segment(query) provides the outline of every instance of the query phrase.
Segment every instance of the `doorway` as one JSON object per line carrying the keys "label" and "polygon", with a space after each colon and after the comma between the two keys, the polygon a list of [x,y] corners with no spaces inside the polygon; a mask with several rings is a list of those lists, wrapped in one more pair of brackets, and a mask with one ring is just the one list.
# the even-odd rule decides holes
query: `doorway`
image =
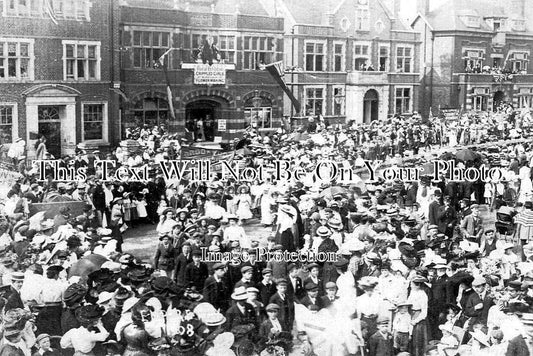
{"label": "doorway", "polygon": [[493,111],[497,111],[498,108],[501,103],[505,101],[505,94],[503,91],[499,90],[495,92],[493,98]]}
{"label": "doorway", "polygon": [[378,120],[379,113],[379,109],[378,105],[379,103],[378,98],[378,94],[376,90],[370,89],[365,93],[364,100],[364,108],[363,106],[364,111],[363,113],[364,123],[368,124],[373,121]]}
{"label": "doorway", "polygon": [[220,117],[221,104],[212,100],[197,100],[186,105],[186,122],[185,126],[191,139],[197,142],[208,141],[214,141],[214,138],[218,133],[216,125],[217,124],[216,119]]}
{"label": "doorway", "polygon": [[61,159],[61,117],[64,110],[64,106],[60,106],[38,105],[38,128],[39,136],[44,136],[46,139],[46,147],[48,152],[56,159]]}

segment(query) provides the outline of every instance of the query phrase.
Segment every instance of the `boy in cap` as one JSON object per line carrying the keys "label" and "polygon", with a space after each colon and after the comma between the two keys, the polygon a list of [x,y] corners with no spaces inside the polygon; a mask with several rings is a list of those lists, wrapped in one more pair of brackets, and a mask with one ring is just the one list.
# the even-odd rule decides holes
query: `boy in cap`
{"label": "boy in cap", "polygon": [[259,291],[259,299],[264,305],[268,304],[271,297],[275,294],[277,289],[276,285],[273,281],[273,276],[271,268],[264,268],[262,272],[262,281],[255,286]]}
{"label": "boy in cap", "polygon": [[192,253],[192,257],[193,261],[188,264],[185,270],[185,282],[187,287],[195,287],[196,291],[201,292],[205,282],[208,276],[208,269],[206,263],[201,261],[202,253],[200,249],[195,249]]}
{"label": "boy in cap", "polygon": [[36,349],[37,347],[37,351],[31,356],[58,356],[61,354],[56,350],[55,350],[51,347],[50,336],[51,335],[45,334],[39,334],[36,339],[35,344]]}
{"label": "boy in cap", "polygon": [[287,331],[291,331],[294,319],[294,302],[287,293],[288,283],[285,278],[282,278],[278,280],[277,279],[276,284],[277,291],[270,299],[269,304],[277,304],[280,308],[280,312],[279,317],[281,324],[285,327]]}
{"label": "boy in cap", "polygon": [[310,309],[311,304],[312,305],[316,306],[319,311],[322,307],[321,299],[318,296],[318,285],[311,281],[307,283],[306,282],[305,288],[307,295],[300,300],[301,305],[302,304],[309,309]]}
{"label": "boy in cap", "polygon": [[325,295],[320,298],[323,308],[327,308],[329,306],[334,302],[340,298],[336,295],[337,293],[337,287],[335,282],[330,281],[326,283],[325,288],[326,295]]}
{"label": "boy in cap", "polygon": [[392,337],[388,331],[389,325],[389,320],[384,318],[379,318],[377,321],[377,326],[378,330],[371,336],[368,342],[368,356],[393,356]]}
{"label": "boy in cap", "polygon": [[223,313],[227,310],[229,306],[227,300],[229,296],[229,288],[225,276],[227,269],[226,263],[215,263],[213,266],[213,274],[205,280],[203,291],[204,301],[213,305],[217,309],[218,309]]}

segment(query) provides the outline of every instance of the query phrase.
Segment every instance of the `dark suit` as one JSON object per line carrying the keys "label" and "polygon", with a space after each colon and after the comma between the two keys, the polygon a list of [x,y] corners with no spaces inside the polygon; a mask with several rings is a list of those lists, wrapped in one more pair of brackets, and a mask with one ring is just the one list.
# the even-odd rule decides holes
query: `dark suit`
{"label": "dark suit", "polygon": [[276,285],[274,282],[269,283],[271,284],[266,285],[261,282],[255,286],[259,291],[258,300],[262,302],[264,306],[268,305],[271,296],[275,294],[277,290]]}
{"label": "dark suit", "polygon": [[[470,320],[469,328],[471,331],[474,324],[479,323],[486,324],[490,307],[494,305],[494,300],[489,296],[486,290],[485,295],[483,301],[477,293],[472,293],[467,300],[465,306],[464,314],[472,319]],[[480,302],[483,306],[483,308],[479,310],[474,309],[476,305],[480,304]]]}
{"label": "dark suit", "polygon": [[393,356],[392,342],[390,334],[385,337],[378,331],[371,336],[368,342],[368,350],[369,348],[368,356]]}
{"label": "dark suit", "polygon": [[204,301],[209,303],[213,305],[216,309],[220,309],[222,313],[226,311],[229,307],[228,302],[229,292],[230,292],[228,287],[223,278],[219,283],[212,275],[205,280],[203,291]]}
{"label": "dark suit", "polygon": [[300,301],[300,303],[309,309],[311,305],[315,305],[318,309],[319,310],[323,308],[322,302],[321,298],[317,296],[315,299],[315,300],[314,304],[309,296],[304,296]]}
{"label": "dark suit", "polygon": [[243,287],[248,288],[254,285],[253,284],[251,281],[244,281],[241,279],[235,284],[234,289],[238,288],[239,287]]}
{"label": "dark suit", "polygon": [[289,276],[287,279],[288,284],[287,285],[287,290],[286,292],[289,297],[293,300],[298,300],[301,298],[305,296],[305,290],[303,284],[303,283],[300,277],[295,277],[296,283],[296,288],[292,285],[292,281]]}
{"label": "dark suit", "polygon": [[[330,306],[333,302],[326,296],[322,296],[321,298],[320,296],[320,301],[322,305],[322,308],[326,308]],[[334,300],[338,300],[340,298],[336,296]]]}
{"label": "dark suit", "polygon": [[197,267],[194,262],[190,262],[187,266],[185,270],[185,281],[187,287],[195,287],[196,291],[202,292],[205,281],[208,276],[208,269],[206,264],[201,261]]}
{"label": "dark suit", "polygon": [[[325,294],[324,291],[324,285],[321,279],[319,277],[318,279],[318,283],[315,284],[317,284],[319,293],[318,295],[321,296]],[[303,282],[304,287],[310,282],[311,282],[315,283],[311,277],[307,277]]]}
{"label": "dark suit", "polygon": [[248,303],[244,303],[244,313],[241,313],[239,307],[235,304],[228,309],[226,313],[226,317],[225,330],[230,331],[236,326],[251,324],[255,326],[257,333],[258,325],[258,321],[256,317],[256,313],[254,307]]}
{"label": "dark suit", "polygon": [[285,327],[288,331],[292,331],[292,326],[294,319],[294,301],[290,300],[288,295],[286,294],[283,300],[280,295],[277,291],[270,299],[269,303],[273,303],[279,305],[280,309],[278,316],[278,318],[280,321],[281,325]]}
{"label": "dark suit", "polygon": [[175,253],[176,251],[172,244],[169,243],[168,247],[166,247],[160,243],[157,248],[156,253],[154,259],[154,268],[157,269],[168,270],[173,269],[175,265],[176,255]]}
{"label": "dark suit", "polygon": [[4,310],[6,311],[12,309],[19,308],[24,309],[24,305],[21,299],[20,295],[21,294],[17,291],[12,287],[11,287],[10,291],[6,297],[7,300],[5,306]]}
{"label": "dark suit", "polygon": [[182,287],[186,285],[185,274],[185,270],[187,265],[191,262],[192,262],[192,255],[186,256],[182,254],[181,254],[176,258],[175,276],[178,286]]}

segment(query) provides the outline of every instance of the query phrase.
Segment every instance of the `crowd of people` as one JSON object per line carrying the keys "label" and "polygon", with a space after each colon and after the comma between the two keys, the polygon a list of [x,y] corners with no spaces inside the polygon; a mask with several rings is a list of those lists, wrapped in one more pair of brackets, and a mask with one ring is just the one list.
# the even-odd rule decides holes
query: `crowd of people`
{"label": "crowd of people", "polygon": [[[183,143],[160,127],[145,127],[129,131],[125,143],[108,154],[78,151],[74,157],[61,157],[63,167],[87,168],[87,180],[68,183],[54,181],[52,173],[44,183],[37,180],[38,167],[17,163],[21,177],[11,187],[3,204],[0,224],[2,337],[0,355],[138,355],[289,355],[322,356],[367,355],[371,356],[480,355],[530,356],[533,336],[533,247],[531,235],[533,208],[531,174],[533,151],[527,142],[501,146],[493,153],[479,149],[471,159],[448,154],[459,165],[491,164],[504,171],[504,178],[496,182],[453,182],[444,174],[438,181],[425,176],[418,181],[359,181],[344,186],[315,179],[310,171],[321,160],[329,159],[359,167],[362,159],[387,159],[397,165],[409,155],[416,166],[424,162],[416,147],[426,145],[428,153],[438,145],[458,146],[497,137],[506,138],[510,132],[529,133],[529,113],[513,113],[506,107],[495,115],[463,115],[456,126],[472,128],[477,119],[486,132],[482,139],[441,140],[451,129],[439,120],[423,120],[417,115],[368,126],[334,129],[312,119],[296,133],[280,132],[265,136],[252,129],[234,147],[234,160],[243,160],[246,166],[273,168],[273,161],[283,159],[310,172],[302,180],[284,181],[267,177],[264,181],[244,182],[216,179],[203,183],[164,179],[157,163],[178,158]],[[105,157],[127,168],[151,164],[146,181],[104,180],[95,162]],[[131,239],[142,238],[135,232],[140,224],[154,227],[156,240],[134,252],[123,251],[123,235],[127,230]],[[43,158],[50,158],[43,139],[39,143]],[[19,147],[16,157],[25,157]]]}

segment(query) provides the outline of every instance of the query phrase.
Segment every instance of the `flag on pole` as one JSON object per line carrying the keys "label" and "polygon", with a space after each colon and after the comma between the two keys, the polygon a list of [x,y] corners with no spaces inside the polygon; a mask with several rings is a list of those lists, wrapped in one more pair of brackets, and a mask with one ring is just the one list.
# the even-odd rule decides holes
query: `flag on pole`
{"label": "flag on pole", "polygon": [[299,113],[301,109],[301,105],[285,82],[283,78],[284,74],[282,61],[278,61],[267,65],[264,67],[271,75],[275,79],[278,84],[288,96],[292,103],[297,113]]}
{"label": "flag on pole", "polygon": [[168,55],[172,49],[173,48],[169,48],[166,52],[161,55],[158,60],[158,64],[163,68],[164,74],[165,75],[167,96],[170,112],[170,113],[172,120],[176,120],[173,104],[173,98],[171,88],[170,81],[165,63],[165,59]]}
{"label": "flag on pole", "polygon": [[50,18],[54,23],[54,24],[58,25],[58,22],[57,15],[56,15],[51,3],[51,0],[44,0],[44,4],[46,13],[47,13]]}

